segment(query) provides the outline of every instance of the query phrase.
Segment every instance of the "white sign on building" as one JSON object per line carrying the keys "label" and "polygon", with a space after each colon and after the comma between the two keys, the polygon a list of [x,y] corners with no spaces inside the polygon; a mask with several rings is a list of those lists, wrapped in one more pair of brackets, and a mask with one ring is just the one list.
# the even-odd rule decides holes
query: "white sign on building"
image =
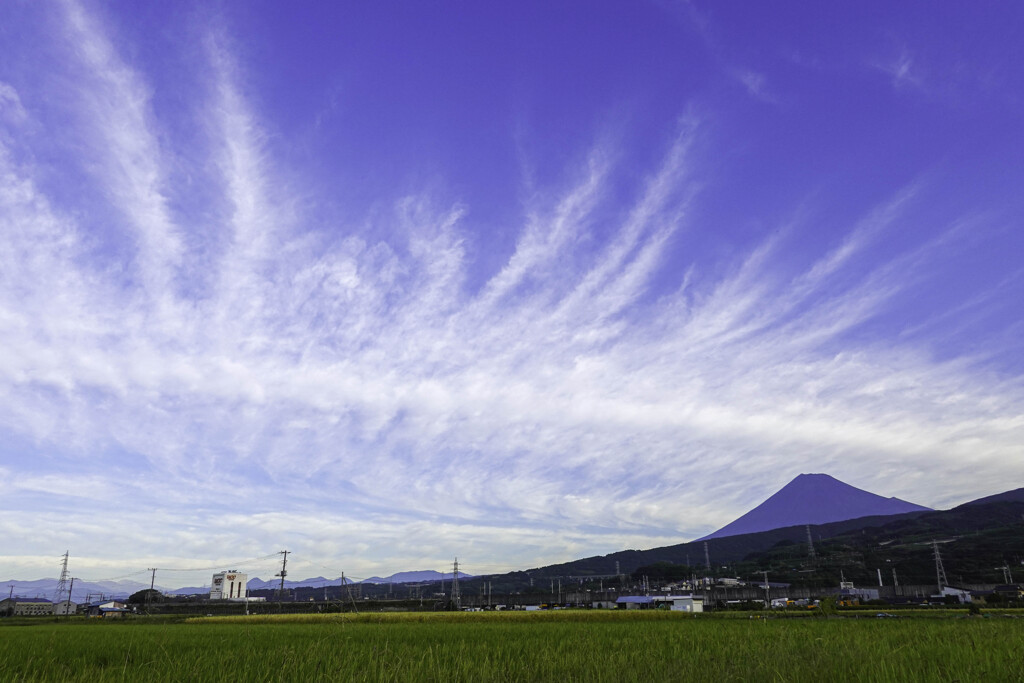
{"label": "white sign on building", "polygon": [[246,591],[247,575],[233,570],[231,571],[221,572],[213,575],[212,579],[210,595],[210,600],[235,599],[240,600],[246,598]]}

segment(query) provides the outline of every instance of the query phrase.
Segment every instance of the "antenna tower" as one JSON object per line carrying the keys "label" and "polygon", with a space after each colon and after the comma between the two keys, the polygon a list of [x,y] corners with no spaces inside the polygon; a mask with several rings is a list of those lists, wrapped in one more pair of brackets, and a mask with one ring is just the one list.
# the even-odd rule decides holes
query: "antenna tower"
{"label": "antenna tower", "polygon": [[808,550],[808,556],[811,562],[814,562],[816,559],[816,553],[814,545],[810,528],[810,525],[806,525],[807,542]]}
{"label": "antenna tower", "polygon": [[453,567],[452,590],[452,601],[456,610],[461,610],[461,597],[459,585],[459,569],[457,557],[456,556]]}
{"label": "antenna tower", "polygon": [[[54,596],[54,602],[61,602],[64,594],[67,590],[68,572],[68,562],[69,552],[66,551],[62,559],[62,570],[58,584]],[[70,594],[67,598],[70,599]]]}
{"label": "antenna tower", "polygon": [[938,589],[941,592],[944,586],[948,585],[948,583],[942,562],[937,540],[933,540],[932,545],[935,562],[936,574]]}

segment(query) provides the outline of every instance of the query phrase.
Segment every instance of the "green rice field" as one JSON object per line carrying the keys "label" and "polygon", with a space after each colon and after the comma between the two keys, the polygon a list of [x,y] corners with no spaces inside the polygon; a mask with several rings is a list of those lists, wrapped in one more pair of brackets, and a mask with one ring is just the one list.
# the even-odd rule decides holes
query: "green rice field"
{"label": "green rice field", "polygon": [[721,617],[663,612],[558,611],[554,612],[305,615],[203,618],[177,621],[139,619],[120,623],[82,620],[46,621],[0,626],[0,681],[778,681],[1024,681],[1024,619],[1013,616],[967,617],[961,613],[940,618],[933,616],[802,618]]}

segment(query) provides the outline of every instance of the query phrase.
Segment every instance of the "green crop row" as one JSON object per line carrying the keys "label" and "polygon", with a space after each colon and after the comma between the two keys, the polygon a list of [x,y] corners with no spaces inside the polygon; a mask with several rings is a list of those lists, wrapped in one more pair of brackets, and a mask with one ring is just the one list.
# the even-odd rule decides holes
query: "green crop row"
{"label": "green crop row", "polygon": [[469,612],[446,611],[432,612],[386,612],[267,614],[245,616],[239,615],[220,617],[194,617],[187,619],[187,623],[230,623],[243,624],[266,623],[426,623],[510,623],[571,622],[578,623],[620,621],[650,621],[692,619],[694,615],[676,611],[660,610],[629,611],[625,610],[588,610],[491,611]]}
{"label": "green crop row", "polygon": [[895,619],[708,619],[661,613],[591,612],[552,612],[548,613],[405,615],[350,615],[306,621],[289,614],[276,620],[216,618],[189,623],[49,623],[0,629],[0,681],[548,681],[835,681],[1024,681],[1024,619],[1007,618]]}

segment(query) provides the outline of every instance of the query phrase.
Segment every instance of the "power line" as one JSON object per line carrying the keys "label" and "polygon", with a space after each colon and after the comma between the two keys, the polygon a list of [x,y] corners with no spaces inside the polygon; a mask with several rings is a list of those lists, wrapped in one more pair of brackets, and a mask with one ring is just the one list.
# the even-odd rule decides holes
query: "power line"
{"label": "power line", "polygon": [[[115,577],[105,578],[88,579],[88,581],[95,582],[106,582],[117,581],[139,575],[149,570],[147,569],[142,569],[120,576]],[[77,577],[81,580],[87,580],[80,577]]]}
{"label": "power line", "polygon": [[[162,571],[171,572],[211,571],[221,569],[226,566],[234,566],[232,567],[244,566],[245,564],[257,562],[270,559],[281,553],[279,551],[265,556],[233,562],[222,563],[214,566],[204,567],[178,568],[161,568]],[[136,574],[141,572],[134,572]]]}
{"label": "power line", "polygon": [[[225,566],[233,566],[237,567],[267,560],[276,557],[279,553],[275,552],[265,556],[230,562],[223,563],[214,566],[177,568],[173,567],[161,567],[160,570],[166,573],[180,573],[221,570]],[[109,577],[90,579],[84,579],[78,577],[80,581],[84,580],[95,582],[117,581],[133,577],[143,573],[150,572],[152,568],[147,568],[134,571],[127,574],[113,577]]]}

